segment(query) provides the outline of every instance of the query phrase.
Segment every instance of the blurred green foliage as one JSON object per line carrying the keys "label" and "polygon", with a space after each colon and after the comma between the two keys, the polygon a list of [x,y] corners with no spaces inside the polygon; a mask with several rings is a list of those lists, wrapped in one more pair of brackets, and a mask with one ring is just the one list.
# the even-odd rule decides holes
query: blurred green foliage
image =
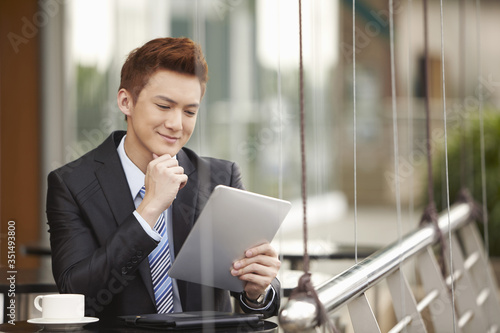
{"label": "blurred green foliage", "polygon": [[[461,188],[467,188],[475,201],[482,206],[483,196],[481,161],[481,142],[480,119],[478,112],[469,112],[462,116],[463,118],[453,124],[448,132],[448,164],[450,205],[455,201]],[[486,197],[488,218],[489,250],[491,256],[500,256],[500,149],[500,110],[485,110],[483,114],[484,134],[484,146],[486,186]],[[433,162],[434,194],[438,212],[447,209],[446,193],[445,152],[443,148],[438,150]],[[478,225],[484,238],[484,230],[482,221],[478,221]],[[460,120],[463,120],[463,125],[460,125]]]}

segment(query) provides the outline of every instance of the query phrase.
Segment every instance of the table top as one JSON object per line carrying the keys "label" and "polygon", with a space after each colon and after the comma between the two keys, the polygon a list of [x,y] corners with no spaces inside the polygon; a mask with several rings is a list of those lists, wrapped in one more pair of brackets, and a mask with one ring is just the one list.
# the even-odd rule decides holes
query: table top
{"label": "table top", "polygon": [[[39,325],[31,324],[26,321],[14,322],[14,325],[8,323],[0,324],[0,332],[4,333],[17,332],[24,332],[28,333],[35,332],[65,332],[69,331],[66,327],[60,326],[53,329]],[[123,326],[111,327],[100,327],[98,323],[90,324],[80,328],[71,327],[70,332],[91,333],[112,332],[146,333],[159,330]],[[211,333],[239,333],[248,332],[275,333],[278,331],[277,324],[269,321],[264,321],[264,326],[259,328],[239,327],[211,328],[204,328],[202,332]],[[184,329],[177,332],[188,333],[200,332],[200,330],[186,330]]]}

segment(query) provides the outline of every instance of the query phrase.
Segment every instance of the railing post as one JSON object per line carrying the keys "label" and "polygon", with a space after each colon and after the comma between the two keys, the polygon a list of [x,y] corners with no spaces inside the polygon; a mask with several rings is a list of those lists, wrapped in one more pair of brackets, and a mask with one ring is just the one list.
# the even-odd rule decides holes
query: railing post
{"label": "railing post", "polygon": [[348,304],[349,313],[353,327],[354,333],[379,333],[381,332],[377,321],[365,294],[363,293]]}
{"label": "railing post", "polygon": [[418,310],[416,302],[412,292],[405,276],[399,269],[387,277],[387,283],[392,297],[394,310],[397,318],[400,323],[408,322],[402,328],[401,330],[396,330],[396,332],[419,333],[427,332],[426,328],[420,313]]}
{"label": "railing post", "polygon": [[418,255],[416,264],[423,287],[426,295],[437,291],[437,294],[433,300],[429,302],[428,307],[435,332],[451,332],[462,333],[461,329],[453,324],[453,313],[451,296],[442,275],[438,264],[432,249],[431,247],[427,247],[427,250]]}
{"label": "railing post", "polygon": [[498,314],[498,309],[500,309],[500,302],[498,296],[498,286],[494,275],[485,253],[484,249],[484,245],[479,234],[477,227],[472,224],[469,224],[460,230],[459,234],[462,241],[465,253],[469,257],[477,253],[478,257],[478,263],[469,268],[471,277],[475,282],[475,289],[477,293],[487,293],[487,297],[481,307],[483,310],[485,315],[490,323],[496,326],[497,331],[500,330],[500,317]]}

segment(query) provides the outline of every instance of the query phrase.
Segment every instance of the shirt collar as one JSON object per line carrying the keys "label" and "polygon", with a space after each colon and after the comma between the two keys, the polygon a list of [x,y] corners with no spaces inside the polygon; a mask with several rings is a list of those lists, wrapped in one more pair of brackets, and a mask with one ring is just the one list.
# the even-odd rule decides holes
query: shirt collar
{"label": "shirt collar", "polygon": [[145,175],[130,159],[127,155],[124,148],[124,143],[126,135],[122,138],[117,150],[128,183],[132,198],[135,199],[135,198],[144,184]]}

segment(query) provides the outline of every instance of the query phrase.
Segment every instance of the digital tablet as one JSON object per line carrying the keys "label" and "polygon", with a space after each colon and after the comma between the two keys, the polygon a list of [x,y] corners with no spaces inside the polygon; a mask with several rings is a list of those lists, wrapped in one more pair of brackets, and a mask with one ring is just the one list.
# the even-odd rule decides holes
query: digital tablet
{"label": "digital tablet", "polygon": [[213,191],[181,249],[175,259],[169,273],[172,278],[193,282],[209,286],[237,292],[243,291],[243,282],[236,277],[232,276],[230,272],[233,262],[244,257],[246,250],[266,242],[271,242],[291,207],[291,203],[287,201],[221,185],[218,185]]}
{"label": "digital tablet", "polygon": [[247,332],[250,328],[252,332],[257,328],[264,326],[263,316],[260,314],[243,314],[208,311],[202,312],[186,312],[154,314],[130,315],[117,317],[128,326],[165,330],[167,331],[188,330],[204,330],[212,331],[211,328],[217,328],[228,327],[239,328],[238,332]]}

